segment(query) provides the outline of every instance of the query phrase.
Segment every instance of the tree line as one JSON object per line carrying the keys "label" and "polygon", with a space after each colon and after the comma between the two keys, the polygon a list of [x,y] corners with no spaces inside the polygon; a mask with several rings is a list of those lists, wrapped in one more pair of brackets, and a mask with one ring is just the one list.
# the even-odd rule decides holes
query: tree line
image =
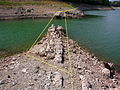
{"label": "tree line", "polygon": [[109,5],[110,5],[110,4],[109,0],[61,0],[64,1],[73,2],[77,3],[75,2],[79,3],[77,2],[82,3],[95,5],[107,5],[105,6]]}
{"label": "tree line", "polygon": [[[110,5],[110,3],[109,0],[58,0],[58,1],[74,2],[74,3],[84,3],[84,4],[92,4],[92,5],[106,5],[107,6]],[[19,1],[20,3],[21,1],[47,1],[47,0],[0,0],[0,1],[13,1],[14,2],[14,1]],[[51,1],[57,1],[57,0],[51,0]],[[49,1],[50,1],[50,0]]]}
{"label": "tree line", "polygon": [[120,1],[114,1],[110,2],[110,5],[116,7],[120,7]]}

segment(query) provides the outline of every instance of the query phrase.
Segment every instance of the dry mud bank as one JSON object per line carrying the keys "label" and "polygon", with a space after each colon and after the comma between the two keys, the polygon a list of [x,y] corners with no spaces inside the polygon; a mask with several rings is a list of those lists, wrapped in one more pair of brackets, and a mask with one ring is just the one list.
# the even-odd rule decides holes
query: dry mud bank
{"label": "dry mud bank", "polygon": [[[109,7],[108,7],[100,5],[96,5],[80,4],[81,5],[77,4],[78,5],[63,3],[64,4],[72,7],[64,7],[57,5],[51,4],[47,3],[49,4],[41,5],[28,5],[14,6],[10,6],[12,7],[4,6],[0,5],[0,20],[7,20],[22,19],[31,19],[46,18],[50,18],[56,13],[56,14],[60,16],[62,15],[61,13],[57,13],[55,12],[60,11],[62,11],[69,10],[74,7],[77,7],[77,10],[73,10],[72,12],[69,12],[69,18],[80,18],[84,16],[85,16],[84,11],[91,10],[112,10],[115,8]],[[78,14],[80,15],[77,15],[77,17],[73,15]]]}
{"label": "dry mud bank", "polygon": [[[39,5],[41,6],[33,5],[25,5],[21,6],[16,6],[9,8],[0,6],[0,20],[7,20],[22,19],[30,19],[45,18],[50,18],[58,11],[62,11],[69,10],[72,8],[62,7],[63,8],[56,6]],[[73,15],[77,13],[75,12],[78,11],[76,12],[80,12],[79,13],[76,14],[78,14],[79,14],[79,18],[80,17],[84,16],[84,13],[80,10],[73,10],[75,11],[70,12],[69,17],[70,16],[70,18],[74,17],[73,18],[75,17]],[[58,12],[57,15],[60,15]],[[70,14],[72,14],[72,15],[70,15]]]}

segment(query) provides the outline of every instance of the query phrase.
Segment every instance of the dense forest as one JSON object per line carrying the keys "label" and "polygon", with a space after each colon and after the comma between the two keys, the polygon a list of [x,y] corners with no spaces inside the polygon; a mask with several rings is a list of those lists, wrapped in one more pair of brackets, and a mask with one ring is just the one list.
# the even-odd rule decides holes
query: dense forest
{"label": "dense forest", "polygon": [[61,0],[63,1],[76,2],[88,4],[99,5],[109,5],[109,0]]}
{"label": "dense forest", "polygon": [[[74,2],[74,3],[85,3],[85,4],[93,4],[93,5],[109,5],[109,0],[58,0],[58,1]],[[0,1],[19,1],[20,2],[20,1],[47,1],[47,0],[0,0]],[[57,0],[51,0],[51,1],[57,1]],[[49,0],[50,1],[50,0]]]}
{"label": "dense forest", "polygon": [[116,7],[120,7],[120,1],[114,1],[110,2],[110,5]]}

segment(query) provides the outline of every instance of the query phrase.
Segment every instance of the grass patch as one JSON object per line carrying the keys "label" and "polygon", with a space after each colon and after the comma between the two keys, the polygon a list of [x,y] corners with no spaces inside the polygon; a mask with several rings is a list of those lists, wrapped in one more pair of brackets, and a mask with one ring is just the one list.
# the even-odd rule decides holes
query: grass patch
{"label": "grass patch", "polygon": [[11,1],[0,1],[0,5],[7,6],[15,6],[28,5],[42,5],[53,6],[66,7],[73,8],[72,5],[72,4],[61,1],[53,1],[49,0],[46,0],[42,1],[23,1],[25,2],[21,1],[23,2]]}
{"label": "grass patch", "polygon": [[9,5],[7,6],[16,5],[20,5],[20,3],[18,2],[14,2],[4,1],[0,1],[0,5]]}

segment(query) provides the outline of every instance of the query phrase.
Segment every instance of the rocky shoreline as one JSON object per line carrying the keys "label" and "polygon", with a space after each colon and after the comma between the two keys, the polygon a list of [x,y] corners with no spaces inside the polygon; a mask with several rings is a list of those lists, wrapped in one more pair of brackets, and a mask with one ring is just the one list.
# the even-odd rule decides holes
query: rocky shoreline
{"label": "rocky shoreline", "polygon": [[[56,11],[61,11],[70,10],[71,8],[64,7],[60,8],[62,7],[49,6],[39,5],[41,6],[33,5],[24,5],[22,6],[6,7],[0,6],[0,20],[8,20],[23,19],[35,19],[46,18],[50,18],[56,13],[57,16],[55,17],[61,17],[61,14],[63,18],[64,16],[62,15],[62,11],[61,13]],[[84,11],[91,10],[114,10],[114,8],[110,7],[101,6],[97,5],[93,5],[81,4],[82,5],[78,6],[76,10],[68,11],[68,18],[80,18],[84,16],[85,16]]]}
{"label": "rocky shoreline", "polygon": [[[120,76],[116,71],[113,63],[109,63],[102,61],[101,61],[96,57],[85,50],[79,46],[77,42],[72,40],[73,39],[67,39],[64,28],[62,28],[62,26],[55,27],[53,24],[48,30],[47,35],[41,39],[29,52],[27,52],[28,55],[36,57],[34,58],[32,57],[27,56],[26,53],[24,53],[19,54],[5,58],[0,60],[0,90],[51,90],[72,90],[72,86],[70,82],[73,82],[74,90],[120,90]],[[60,70],[50,66],[40,61],[41,60],[57,67],[69,72],[70,68],[69,58],[68,51],[68,43],[66,42],[69,42],[69,46],[70,56],[72,63],[72,73],[73,71],[72,81],[70,79],[69,74]],[[37,58],[41,59],[40,60],[36,60],[35,58]]]}
{"label": "rocky shoreline", "polygon": [[[58,12],[56,11],[61,11],[70,10],[70,8],[65,8],[57,7],[47,6],[49,7],[45,6],[47,7],[43,6],[34,6],[34,5],[32,6],[28,5],[30,6],[25,5],[27,6],[19,6],[17,7],[7,8],[0,6],[0,20],[7,20],[22,19],[30,19],[45,18],[51,18],[56,12],[56,17],[64,17],[62,13],[63,12]],[[67,13],[70,19],[71,18],[79,18],[85,15],[84,14],[82,11],[78,10],[74,10],[72,11],[68,11],[68,13]]]}

